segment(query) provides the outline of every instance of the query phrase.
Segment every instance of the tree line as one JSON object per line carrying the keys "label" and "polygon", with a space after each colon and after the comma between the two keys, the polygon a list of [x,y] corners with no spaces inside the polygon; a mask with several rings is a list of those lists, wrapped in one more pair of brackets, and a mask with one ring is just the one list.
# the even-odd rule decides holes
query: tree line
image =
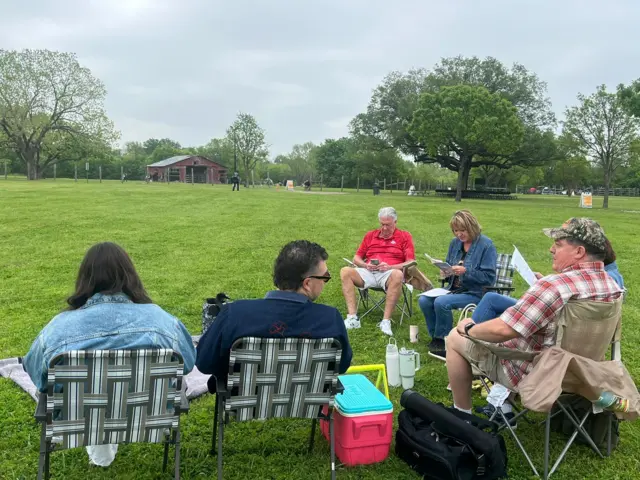
{"label": "tree line", "polygon": [[144,177],[146,165],[176,155],[188,154],[201,155],[231,168],[237,165],[244,180],[270,181],[322,181],[327,187],[369,185],[377,180],[410,179],[427,184],[456,184],[456,200],[460,202],[462,191],[472,185],[500,186],[560,184],[569,190],[591,184],[605,186],[604,208],[608,206],[609,187],[640,187],[640,141],[638,135],[640,112],[640,79],[609,93],[603,84],[590,94],[577,94],[576,104],[566,109],[564,121],[558,122],[551,108],[546,83],[518,62],[508,67],[495,58],[459,57],[445,58],[432,68],[389,73],[374,90],[366,110],[351,120],[348,137],[327,140],[317,145],[310,142],[294,145],[289,153],[271,159],[266,134],[252,114],[240,113],[224,135],[199,146],[184,146],[170,138],[128,142],[120,149],[115,146],[120,136],[104,110],[106,87],[70,53],[42,50],[0,51],[0,158],[8,159],[13,173],[24,173],[31,181],[50,175],[55,164],[58,176],[71,177],[87,163],[102,167],[103,178],[119,178],[122,170],[131,178]]}

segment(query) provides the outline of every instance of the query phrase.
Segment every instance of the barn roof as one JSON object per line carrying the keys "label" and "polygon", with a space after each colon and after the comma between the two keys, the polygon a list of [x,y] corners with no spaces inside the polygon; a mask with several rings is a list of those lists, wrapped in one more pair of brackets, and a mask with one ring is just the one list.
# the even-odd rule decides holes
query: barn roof
{"label": "barn roof", "polygon": [[205,157],[197,155],[179,155],[162,160],[146,166],[149,167],[166,167],[185,160],[194,157],[198,157],[203,158],[222,167],[227,168],[223,165],[217,162],[215,162]]}

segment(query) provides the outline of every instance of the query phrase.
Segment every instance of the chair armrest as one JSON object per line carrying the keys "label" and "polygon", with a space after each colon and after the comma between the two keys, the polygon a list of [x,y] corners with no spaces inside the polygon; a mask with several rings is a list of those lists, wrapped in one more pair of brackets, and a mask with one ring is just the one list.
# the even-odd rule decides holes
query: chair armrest
{"label": "chair armrest", "polygon": [[345,391],[344,387],[339,378],[338,377],[335,392],[335,394],[341,394]]}
{"label": "chair armrest", "polygon": [[184,413],[188,414],[190,410],[190,404],[185,392],[184,390],[180,392],[180,403],[177,408],[178,409],[180,414]]}
{"label": "chair armrest", "polygon": [[216,379],[215,380],[216,390],[216,395],[220,395],[222,397],[226,398],[230,396],[230,392],[227,389],[226,382],[221,380],[216,377],[211,377]]}
{"label": "chair armrest", "polygon": [[483,293],[490,292],[496,292],[500,293],[507,292],[511,292],[515,290],[515,287],[483,287]]}
{"label": "chair armrest", "polygon": [[34,415],[37,422],[41,423],[46,421],[47,394],[42,392],[39,393],[38,401]]}
{"label": "chair armrest", "polygon": [[418,264],[416,260],[414,260],[404,265],[402,269],[403,273],[406,273],[407,269],[411,267],[417,266],[417,264]]}

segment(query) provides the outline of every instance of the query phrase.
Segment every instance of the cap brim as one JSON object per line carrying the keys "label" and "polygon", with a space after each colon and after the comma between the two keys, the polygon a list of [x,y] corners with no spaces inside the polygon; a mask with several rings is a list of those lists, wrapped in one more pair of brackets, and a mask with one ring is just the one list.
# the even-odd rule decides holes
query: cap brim
{"label": "cap brim", "polygon": [[550,238],[555,239],[565,238],[570,236],[563,228],[559,228],[555,227],[557,228],[548,228],[542,229],[543,233]]}

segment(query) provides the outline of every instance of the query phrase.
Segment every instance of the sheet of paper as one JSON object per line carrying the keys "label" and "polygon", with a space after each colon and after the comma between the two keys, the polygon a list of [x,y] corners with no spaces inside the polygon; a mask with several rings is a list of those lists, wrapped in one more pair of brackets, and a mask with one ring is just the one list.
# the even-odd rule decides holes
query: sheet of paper
{"label": "sheet of paper", "polygon": [[431,288],[433,289],[424,292],[419,295],[420,296],[424,296],[431,297],[433,298],[451,293],[450,291],[444,288]]}
{"label": "sheet of paper", "polygon": [[355,266],[355,264],[350,260],[344,257],[343,256],[343,260],[346,262],[351,266]]}
{"label": "sheet of paper", "polygon": [[450,264],[441,260],[435,259],[431,257],[428,254],[424,253],[425,257],[434,265],[439,268],[447,274],[449,275],[454,272],[450,269],[452,268]]}
{"label": "sheet of paper", "polygon": [[534,273],[524,258],[515,245],[514,246],[514,252],[512,256],[512,263],[515,269],[531,287],[537,280]]}

